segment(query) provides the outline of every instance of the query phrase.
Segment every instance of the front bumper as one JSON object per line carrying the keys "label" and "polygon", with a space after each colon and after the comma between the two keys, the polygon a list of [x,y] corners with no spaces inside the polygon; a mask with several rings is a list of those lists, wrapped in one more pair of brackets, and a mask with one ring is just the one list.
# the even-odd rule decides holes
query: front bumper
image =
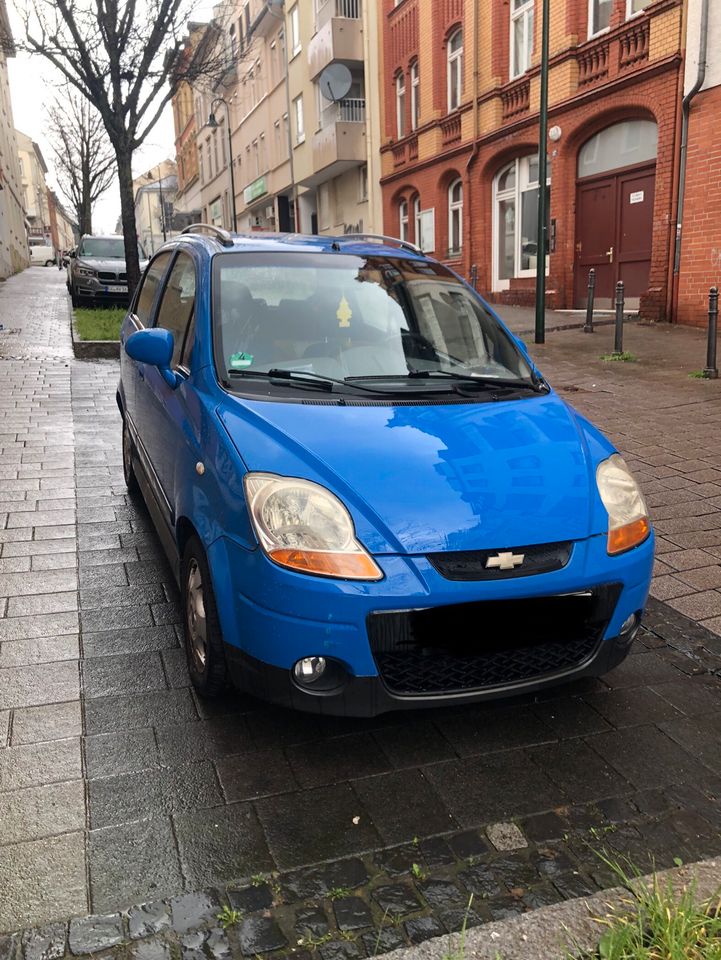
{"label": "front bumper", "polygon": [[106,281],[88,277],[74,276],[72,281],[77,297],[95,300],[120,300],[128,298],[128,285],[126,280]]}
{"label": "front bumper", "polygon": [[[569,562],[562,570],[521,578],[462,582],[446,580],[425,557],[376,556],[385,578],[375,583],[345,582],[307,576],[277,567],[259,550],[249,551],[227,537],[215,541],[208,551],[229,666],[237,687],[300,710],[369,716],[387,710],[490,699],[531,691],[579,677],[602,675],[622,660],[631,645],[620,629],[629,616],[642,614],[649,588],[653,558],[653,537],[625,555],[608,557],[604,535],[574,544]],[[557,652],[574,643],[578,653],[568,657],[539,656],[537,669],[504,674],[476,671],[462,690],[457,683],[428,683],[436,668],[422,659],[459,633],[458,610],[471,610],[463,625],[471,627],[471,643],[477,645],[478,657],[487,656],[487,634],[495,651],[503,650],[502,631],[483,629],[491,609],[507,611],[509,646],[517,648],[516,660],[533,659],[546,642]],[[532,612],[534,603],[575,594],[607,595],[610,589],[613,596],[593,622],[596,633],[581,640],[558,619],[558,637],[553,636],[553,619],[539,632]],[[292,667],[300,658],[320,655],[338,664],[346,679],[339,688],[329,691],[302,690],[292,678]],[[419,662],[423,682],[402,683],[405,637],[389,637],[387,626],[396,614],[403,620],[431,618],[431,628],[418,631],[408,654]],[[383,619],[385,640],[372,625],[375,618]],[[522,622],[514,616],[515,609],[527,611]],[[457,663],[450,664],[458,677]]]}

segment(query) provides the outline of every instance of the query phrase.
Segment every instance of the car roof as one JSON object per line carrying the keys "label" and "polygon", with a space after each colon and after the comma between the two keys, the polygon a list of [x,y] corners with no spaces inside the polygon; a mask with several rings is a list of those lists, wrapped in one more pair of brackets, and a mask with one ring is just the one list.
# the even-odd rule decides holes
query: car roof
{"label": "car roof", "polygon": [[82,235],[81,240],[88,239],[106,239],[111,240],[124,239],[122,234],[94,234],[86,234]]}
{"label": "car roof", "polygon": [[193,245],[200,245],[211,255],[228,252],[344,252],[367,255],[403,256],[421,260],[427,259],[421,251],[410,243],[393,238],[369,234],[355,234],[331,236],[263,232],[246,234],[219,232],[215,233],[188,232],[174,238],[172,242],[189,241]]}

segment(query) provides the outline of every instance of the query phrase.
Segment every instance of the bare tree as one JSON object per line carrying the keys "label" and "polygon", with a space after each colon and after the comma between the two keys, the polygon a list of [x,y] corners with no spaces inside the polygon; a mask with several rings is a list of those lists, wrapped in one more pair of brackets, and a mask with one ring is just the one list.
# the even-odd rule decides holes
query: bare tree
{"label": "bare tree", "polygon": [[68,91],[62,98],[58,98],[48,110],[48,134],[53,152],[54,167],[60,189],[72,206],[78,225],[80,235],[92,233],[92,212],[94,204],[111,186],[115,173],[116,161],[115,152],[108,139],[102,119],[86,99],[79,94]]}
{"label": "bare tree", "polygon": [[194,0],[20,0],[28,50],[48,59],[68,82],[88,100],[100,115],[115,153],[120,190],[121,212],[129,289],[133,290],[139,279],[139,262],[133,191],[132,164],[134,151],[145,141],[180,82],[214,78],[219,83],[233,66],[234,53],[230,48],[228,32],[218,18],[207,27],[205,40],[197,45],[191,57],[181,58],[184,31]]}

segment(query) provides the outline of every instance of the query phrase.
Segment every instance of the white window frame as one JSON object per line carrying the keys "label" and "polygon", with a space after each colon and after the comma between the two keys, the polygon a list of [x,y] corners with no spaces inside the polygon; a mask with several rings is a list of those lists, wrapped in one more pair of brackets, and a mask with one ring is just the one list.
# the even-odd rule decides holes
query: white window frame
{"label": "white window frame", "polygon": [[[460,107],[463,91],[463,57],[464,49],[462,28],[458,28],[448,37],[447,46],[447,106],[449,114]],[[457,50],[452,50],[453,41],[460,36],[460,45]]]}
{"label": "white window frame", "polygon": [[[492,254],[493,252],[493,292],[509,290],[511,278],[500,278],[499,248],[499,234],[500,224],[499,209],[500,201],[513,199],[515,204],[514,268],[513,279],[536,277],[536,268],[525,270],[521,269],[522,213],[522,194],[537,188],[537,182],[529,179],[528,172],[530,161],[536,159],[537,154],[527,154],[511,162],[515,164],[515,187],[502,191],[497,190],[500,177],[512,164],[507,162],[498,172],[493,181]],[[546,258],[546,276],[549,275],[550,258],[547,251]],[[550,168],[547,179],[547,187],[551,185]]]}
{"label": "white window frame", "polygon": [[403,241],[409,241],[409,205],[406,199],[400,201],[398,206],[399,218],[399,239]]}
{"label": "white window frame", "polygon": [[411,130],[414,131],[419,127],[420,113],[419,61],[416,58],[410,65],[409,72],[411,91],[410,105],[411,107]]}
{"label": "white window frame", "polygon": [[594,31],[594,21],[595,7],[599,0],[588,0],[588,37],[589,39],[600,36],[609,31],[610,27],[604,27]]}
{"label": "white window frame", "polygon": [[633,12],[633,0],[626,0],[626,20],[629,20],[643,14],[650,1],[651,0],[645,0],[644,5],[640,10]]}
{"label": "white window frame", "polygon": [[[510,80],[516,79],[526,73],[531,65],[534,43],[533,37],[535,18],[535,0],[520,0],[520,6],[514,10],[513,6],[516,0],[510,0],[511,5],[510,24]],[[519,64],[515,63],[515,33],[517,21],[522,21],[524,39],[523,46],[525,64]]]}
{"label": "white window frame", "polygon": [[435,249],[435,208],[430,208],[419,212],[419,233],[415,241],[417,246],[425,253],[433,253]]}
{"label": "white window frame", "polygon": [[[461,253],[463,245],[463,186],[462,179],[458,177],[448,186],[448,252],[449,256]],[[457,215],[458,221],[458,247],[452,246],[453,223],[454,215]],[[454,192],[460,185],[460,200],[454,200],[453,197]]]}
{"label": "white window frame", "polygon": [[406,136],[405,126],[406,88],[405,75],[403,72],[399,72],[396,77],[395,84],[396,127],[397,139],[401,139]]}
{"label": "white window frame", "polygon": [[420,245],[419,241],[421,230],[421,207],[420,196],[416,195],[413,200],[414,239],[415,245]]}
{"label": "white window frame", "polygon": [[293,100],[293,111],[295,123],[295,145],[301,145],[305,140],[304,116],[303,95],[301,94]]}
{"label": "white window frame", "polygon": [[291,41],[292,45],[291,50],[291,57],[295,56],[301,51],[302,47],[300,33],[299,5],[297,2],[290,10],[288,14],[290,25]]}

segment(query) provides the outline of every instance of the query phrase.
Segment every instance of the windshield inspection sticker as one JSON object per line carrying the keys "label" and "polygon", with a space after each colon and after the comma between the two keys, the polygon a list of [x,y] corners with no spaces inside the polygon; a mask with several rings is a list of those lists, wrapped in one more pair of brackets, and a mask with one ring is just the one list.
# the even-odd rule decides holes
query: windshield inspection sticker
{"label": "windshield inspection sticker", "polygon": [[241,368],[251,366],[254,356],[243,352],[239,352],[232,355],[229,360],[229,366],[232,368]]}
{"label": "windshield inspection sticker", "polygon": [[342,295],[336,315],[339,322],[339,327],[344,328],[350,327],[350,321],[353,315],[349,304],[345,296]]}

